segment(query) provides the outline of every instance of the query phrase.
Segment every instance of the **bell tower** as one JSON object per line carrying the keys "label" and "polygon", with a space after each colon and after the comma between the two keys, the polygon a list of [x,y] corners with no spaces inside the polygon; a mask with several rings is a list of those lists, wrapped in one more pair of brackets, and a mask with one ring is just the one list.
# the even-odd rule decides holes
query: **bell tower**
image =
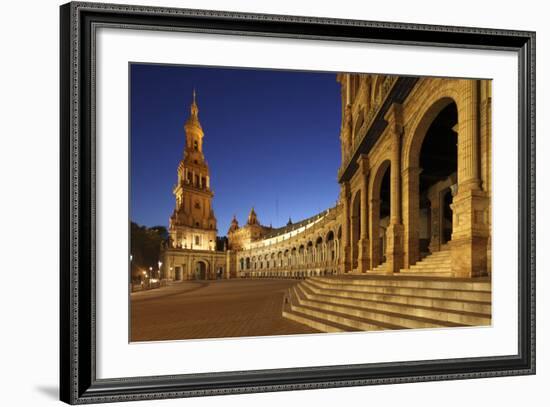
{"label": "bell tower", "polygon": [[217,223],[212,206],[212,199],[214,194],[210,187],[210,180],[209,169],[203,151],[203,143],[204,133],[198,117],[199,110],[196,101],[196,93],[193,89],[193,99],[190,109],[190,115],[184,125],[185,135],[185,145],[183,153],[183,157],[178,166],[177,172],[178,176],[176,185],[173,190],[176,200],[176,206],[170,218],[169,231],[172,246],[176,248],[199,250],[215,250],[217,230]]}

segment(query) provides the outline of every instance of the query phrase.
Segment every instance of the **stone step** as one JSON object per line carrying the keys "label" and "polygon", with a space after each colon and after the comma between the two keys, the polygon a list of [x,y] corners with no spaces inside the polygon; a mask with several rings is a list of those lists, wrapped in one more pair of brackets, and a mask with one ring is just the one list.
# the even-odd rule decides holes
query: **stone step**
{"label": "stone step", "polygon": [[431,256],[425,257],[421,260],[416,262],[415,264],[419,264],[426,263],[432,261],[448,261],[450,262],[452,260],[450,256],[446,255],[438,255],[432,254]]}
{"label": "stone step", "polygon": [[455,275],[451,272],[447,272],[429,271],[406,271],[402,274],[404,277],[413,275],[415,276],[428,277],[438,277],[451,278]]}
{"label": "stone step", "polygon": [[[401,287],[398,285],[379,286],[357,285],[333,285],[321,283],[308,278],[307,283],[314,284],[321,290],[330,290],[330,292],[336,290],[341,291],[361,293],[370,293],[429,297],[436,298],[459,299],[478,301],[491,301],[491,291],[477,291],[450,289],[441,289],[406,287]],[[408,277],[404,276],[402,277],[395,277],[395,279],[405,279]]]}
{"label": "stone step", "polygon": [[422,272],[431,273],[444,273],[448,274],[453,272],[452,271],[451,267],[445,266],[438,266],[436,267],[428,267],[418,268],[404,269],[400,270],[400,273],[418,273]]}
{"label": "stone step", "polygon": [[[435,321],[450,322],[461,325],[488,325],[492,322],[490,314],[440,308],[429,306],[414,305],[392,302],[384,302],[371,300],[343,299],[340,297],[334,297],[327,299],[327,297],[318,296],[311,292],[307,293],[307,288],[299,285],[297,289],[302,291],[303,295],[307,300],[300,299],[301,304],[312,306],[316,303],[323,303],[322,308],[343,313],[351,313],[351,315],[372,317],[368,316],[371,312],[389,312],[398,314],[408,317],[416,317],[427,318]],[[366,311],[368,315],[362,315]]]}
{"label": "stone step", "polygon": [[392,326],[392,329],[417,328],[459,327],[463,325],[450,322],[434,320],[426,318],[406,315],[384,311],[373,310],[351,307],[337,306],[327,303],[300,299],[298,304],[291,304],[292,311],[297,311],[312,316],[330,321],[335,322],[362,330],[374,330],[391,329],[383,326]]}
{"label": "stone step", "polygon": [[438,265],[436,266],[421,267],[408,269],[401,271],[405,273],[410,272],[408,273],[421,272],[423,271],[428,272],[434,272],[451,273],[452,271],[451,267],[449,266]]}
{"label": "stone step", "polygon": [[452,265],[451,260],[446,260],[442,259],[438,260],[439,259],[434,259],[430,261],[422,261],[418,263],[412,265],[410,268],[421,268],[427,266],[436,266],[434,265],[443,266],[448,266]]}
{"label": "stone step", "polygon": [[442,268],[446,268],[451,269],[451,262],[431,262],[429,263],[419,264],[411,266],[409,270],[420,269],[425,269]]}
{"label": "stone step", "polygon": [[295,288],[290,288],[288,292],[289,303],[284,305],[283,309],[282,316],[295,322],[302,324],[319,331],[320,332],[332,333],[337,332],[346,332],[353,330],[349,326],[327,321],[326,319],[310,316],[294,310],[292,310],[292,304],[297,304],[298,300]]}
{"label": "stone step", "polygon": [[386,263],[382,263],[376,267],[371,271],[368,273],[372,273],[374,274],[378,273],[385,274],[387,273],[387,265]]}
{"label": "stone step", "polygon": [[[354,301],[372,301],[404,304],[414,306],[434,307],[449,310],[462,311],[487,314],[490,315],[492,310],[490,301],[484,301],[465,299],[459,293],[453,292],[448,294],[450,298],[442,297],[411,295],[415,293],[412,293],[408,295],[379,293],[375,292],[334,290],[328,289],[320,289],[308,281],[304,281],[301,286],[308,289],[320,299],[330,302],[340,302],[344,304],[353,304]],[[310,300],[311,298],[306,291],[306,295]]]}
{"label": "stone step", "polygon": [[424,265],[439,264],[447,265],[448,264],[452,264],[452,263],[451,259],[443,258],[435,258],[433,259],[427,259],[419,262],[409,267],[420,267]]}
{"label": "stone step", "polygon": [[347,326],[331,322],[330,323],[325,319],[318,318],[295,311],[283,311],[283,317],[293,321],[307,326],[320,332],[330,333],[341,332],[347,332],[353,330],[359,331],[359,329],[354,329]]}
{"label": "stone step", "polygon": [[316,283],[341,289],[350,289],[348,287],[355,287],[352,289],[359,289],[359,287],[366,287],[379,286],[388,287],[411,288],[441,289],[454,290],[481,291],[491,292],[491,282],[487,279],[478,279],[474,280],[470,279],[446,278],[432,277],[408,276],[398,277],[392,275],[390,276],[365,276],[360,278],[348,277],[313,277],[308,280]]}
{"label": "stone step", "polygon": [[450,248],[446,249],[441,248],[443,249],[441,250],[429,253],[428,256],[435,255],[450,255]]}
{"label": "stone step", "polygon": [[339,324],[337,325],[347,327],[348,332],[357,330],[362,331],[374,331],[400,329],[406,328],[406,326],[397,325],[386,322],[380,320],[380,318],[374,319],[347,314],[336,311],[324,310],[317,307],[304,304],[305,297],[295,289],[294,299],[295,297],[295,302],[291,302],[291,310],[295,313],[299,313],[308,317],[327,321],[330,325]]}
{"label": "stone step", "polygon": [[429,259],[445,259],[450,258],[450,252],[437,252],[435,253],[434,253],[424,257],[421,261],[425,261]]}

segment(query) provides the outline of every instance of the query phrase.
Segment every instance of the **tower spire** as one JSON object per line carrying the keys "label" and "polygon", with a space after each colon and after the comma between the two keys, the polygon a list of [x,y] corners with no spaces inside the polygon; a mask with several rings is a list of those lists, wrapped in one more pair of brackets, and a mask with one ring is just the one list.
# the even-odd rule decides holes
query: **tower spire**
{"label": "tower spire", "polygon": [[198,110],[199,112],[198,106],[196,102],[196,91],[194,87],[193,90],[193,100],[191,106],[191,115],[190,120],[197,121],[198,123]]}
{"label": "tower spire", "polygon": [[195,88],[193,88],[192,97],[192,102],[190,106],[190,113],[191,113],[187,120],[185,124],[186,126],[186,131],[190,130],[193,128],[198,128],[202,133],[202,130],[200,122],[198,117],[199,109],[196,100],[196,92]]}

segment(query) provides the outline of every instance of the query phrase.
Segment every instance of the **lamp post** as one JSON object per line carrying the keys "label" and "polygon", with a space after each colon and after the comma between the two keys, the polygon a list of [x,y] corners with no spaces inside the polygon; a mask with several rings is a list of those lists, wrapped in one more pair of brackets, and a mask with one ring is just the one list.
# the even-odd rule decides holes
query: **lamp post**
{"label": "lamp post", "polygon": [[163,263],[160,261],[158,261],[158,277],[160,282],[161,276],[161,268]]}

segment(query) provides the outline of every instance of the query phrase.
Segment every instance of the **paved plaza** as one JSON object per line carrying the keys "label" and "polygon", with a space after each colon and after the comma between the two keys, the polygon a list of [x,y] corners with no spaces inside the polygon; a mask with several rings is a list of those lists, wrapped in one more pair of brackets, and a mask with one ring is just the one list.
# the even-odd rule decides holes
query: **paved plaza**
{"label": "paved plaza", "polygon": [[313,333],[318,331],[301,324],[295,323],[282,317],[282,309],[285,293],[288,288],[296,284],[297,280],[245,280],[188,281],[174,284],[158,289],[131,294],[131,341],[167,340],[275,335]]}

